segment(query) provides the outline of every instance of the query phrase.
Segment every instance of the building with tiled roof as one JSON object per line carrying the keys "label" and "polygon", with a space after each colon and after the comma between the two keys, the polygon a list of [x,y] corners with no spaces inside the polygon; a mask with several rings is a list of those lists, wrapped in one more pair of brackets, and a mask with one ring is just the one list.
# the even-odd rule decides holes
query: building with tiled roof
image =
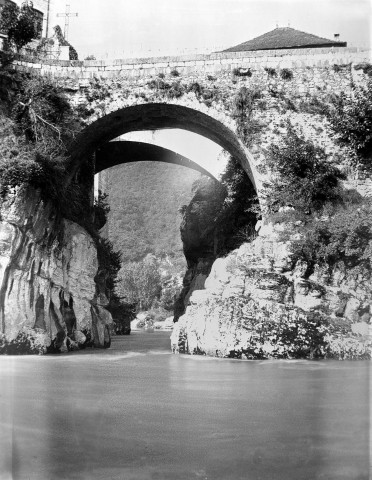
{"label": "building with tiled roof", "polygon": [[311,48],[338,47],[347,47],[347,42],[342,42],[319,37],[315,35],[300,31],[290,27],[278,27],[273,30],[253,39],[224,50],[224,52],[233,52],[248,51],[265,50],[288,49]]}

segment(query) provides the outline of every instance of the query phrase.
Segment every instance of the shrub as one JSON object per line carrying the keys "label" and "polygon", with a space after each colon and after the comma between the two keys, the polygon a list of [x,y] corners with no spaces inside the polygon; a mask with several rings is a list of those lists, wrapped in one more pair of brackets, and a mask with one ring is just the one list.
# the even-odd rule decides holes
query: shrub
{"label": "shrub", "polygon": [[315,264],[324,264],[332,266],[341,261],[351,271],[372,271],[372,203],[365,201],[356,208],[355,204],[348,205],[338,211],[331,217],[324,220],[317,220],[306,226],[302,240],[295,243],[293,247],[294,261],[301,259],[307,262],[311,270]]}
{"label": "shrub", "polygon": [[193,92],[197,98],[200,98],[202,95],[204,91],[204,87],[199,83],[197,82],[193,82],[187,86],[187,92]]}
{"label": "shrub", "polygon": [[179,77],[180,75],[179,71],[177,69],[173,69],[172,71],[171,69],[170,75],[174,77]]}
{"label": "shrub", "polygon": [[370,78],[372,75],[372,66],[370,63],[366,62],[363,63],[359,64],[358,64],[354,66],[354,69],[357,70],[362,70],[364,74],[368,75]]}
{"label": "shrub", "polygon": [[299,108],[293,99],[286,96],[282,96],[284,97],[282,98],[285,108],[285,110],[290,110],[296,112],[300,111],[299,110]]}
{"label": "shrub", "polygon": [[237,123],[237,132],[242,141],[248,146],[250,146],[254,139],[256,134],[262,129],[260,123],[252,119],[253,113],[254,102],[261,97],[261,93],[257,88],[249,89],[245,87],[242,87],[234,98],[233,102],[232,115]]}
{"label": "shrub", "polygon": [[[187,90],[186,86],[182,84],[180,80],[176,80],[171,83],[166,82],[161,78],[153,79],[147,83],[148,87],[151,89],[156,89],[162,91],[167,94],[168,98],[178,98],[182,96]],[[139,95],[143,98],[146,96],[143,92]]]}
{"label": "shrub", "polygon": [[234,68],[232,72],[232,73],[234,76],[243,77],[251,77],[252,75],[252,71],[248,68]]}
{"label": "shrub", "polygon": [[293,79],[293,74],[292,70],[291,70],[287,68],[283,68],[280,72],[280,75],[283,80],[288,80],[288,81]]}
{"label": "shrub", "polygon": [[361,165],[370,172],[372,171],[372,80],[368,80],[366,86],[355,86],[352,91],[351,95],[341,94],[338,98],[334,100],[334,108],[330,109],[329,118],[330,124],[332,129],[336,135],[338,142],[351,148],[355,155],[353,162],[355,166]]}
{"label": "shrub", "polygon": [[[109,298],[117,283],[117,279],[121,266],[121,253],[114,250],[113,244],[108,240],[101,237],[96,233],[94,236],[95,243],[97,248],[97,255],[99,266],[99,271],[97,275],[103,277],[104,281],[102,285],[106,290],[107,297]],[[95,280],[99,285],[101,279],[99,278]]]}
{"label": "shrub", "polygon": [[186,90],[185,86],[179,81],[175,81],[172,85],[171,83],[170,89],[168,91],[168,97],[172,99],[181,97],[185,92]]}
{"label": "shrub", "polygon": [[221,178],[221,183],[226,189],[227,195],[216,218],[216,224],[219,232],[220,242],[218,247],[219,251],[219,255],[225,254],[239,246],[246,241],[250,241],[255,235],[254,228],[257,218],[256,213],[259,209],[256,193],[252,184],[247,174],[238,161],[231,157]]}
{"label": "shrub", "polygon": [[134,305],[124,303],[115,293],[112,292],[109,305],[106,307],[110,312],[113,318],[114,322],[115,333],[118,335],[126,335],[130,334],[131,330],[131,321],[135,318],[136,314],[136,306]]}
{"label": "shrub", "polygon": [[266,71],[269,77],[275,77],[277,76],[277,72],[275,68],[269,67],[265,67],[265,71]]}
{"label": "shrub", "polygon": [[89,108],[88,105],[84,104],[79,104],[77,108],[76,109],[77,114],[79,117],[80,118],[85,119],[92,115],[95,111],[93,108]]}
{"label": "shrub", "polygon": [[33,144],[35,149],[44,153],[56,154],[66,150],[65,146],[74,134],[74,122],[72,118],[72,111],[67,98],[64,94],[62,88],[55,82],[48,78],[40,77],[24,77],[20,91],[16,96],[12,113],[15,123],[19,128],[19,133],[24,133],[27,140]]}
{"label": "shrub", "polygon": [[330,103],[327,103],[319,98],[319,97],[314,95],[306,100],[301,100],[298,110],[304,113],[324,115],[325,116],[329,114],[330,108]]}
{"label": "shrub", "polygon": [[109,194],[103,193],[100,189],[98,192],[98,197],[94,201],[93,209],[94,217],[94,225],[96,230],[98,231],[103,228],[107,221],[107,217],[110,211],[110,207],[109,203],[107,199]]}
{"label": "shrub", "polygon": [[273,179],[270,183],[266,184],[266,198],[267,206],[270,212],[276,212],[282,207],[292,207],[307,214],[320,210],[326,202],[340,202],[340,195],[339,180],[345,178],[338,168],[330,162],[325,152],[322,148],[314,146],[311,142],[297,135],[292,126],[288,122],[287,127],[287,134],[280,145],[272,145],[269,150],[267,161],[268,166],[272,173]]}

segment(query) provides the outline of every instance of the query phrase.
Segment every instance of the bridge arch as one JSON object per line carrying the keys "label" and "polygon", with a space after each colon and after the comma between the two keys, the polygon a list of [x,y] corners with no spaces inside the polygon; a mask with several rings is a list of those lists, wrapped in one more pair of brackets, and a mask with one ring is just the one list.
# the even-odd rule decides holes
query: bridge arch
{"label": "bridge arch", "polygon": [[182,105],[163,103],[146,103],[123,107],[100,118],[85,128],[76,138],[70,148],[71,168],[70,167],[71,177],[75,175],[81,165],[87,157],[97,151],[101,147],[119,136],[129,132],[148,130],[175,129],[184,129],[203,136],[218,144],[239,161],[257,191],[257,176],[254,171],[252,157],[233,131],[221,122],[203,112]]}
{"label": "bridge arch", "polygon": [[184,166],[199,172],[211,178],[216,179],[212,174],[195,162],[190,159],[171,150],[157,145],[142,142],[130,141],[112,141],[103,145],[96,150],[95,165],[95,173],[99,173],[104,170],[111,167],[127,163],[147,161],[154,161]]}

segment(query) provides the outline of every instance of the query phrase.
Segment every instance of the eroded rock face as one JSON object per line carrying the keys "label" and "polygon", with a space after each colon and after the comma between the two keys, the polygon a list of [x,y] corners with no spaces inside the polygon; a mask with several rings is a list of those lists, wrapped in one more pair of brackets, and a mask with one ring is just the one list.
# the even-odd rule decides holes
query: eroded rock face
{"label": "eroded rock face", "polygon": [[217,181],[210,179],[202,179],[200,182],[195,194],[184,213],[180,228],[184,251],[187,262],[188,268],[183,281],[183,288],[181,293],[175,304],[175,315],[174,320],[177,321],[180,316],[184,314],[186,306],[189,304],[189,299],[192,293],[196,290],[204,289],[204,284],[216,257],[218,240],[215,226],[213,220],[220,209],[227,192]]}
{"label": "eroded rock face", "polygon": [[216,260],[205,283],[205,289],[193,292],[185,314],[180,317],[174,328],[171,339],[173,352],[244,358],[310,358],[319,357],[348,358],[371,358],[372,332],[369,324],[372,308],[372,286],[368,279],[351,279],[341,266],[336,266],[331,273],[318,267],[309,278],[305,278],[307,266],[299,263],[292,269],[289,243],[279,242],[277,232],[262,229],[262,234],[251,243],[246,243],[226,257]]}
{"label": "eroded rock face", "polygon": [[108,327],[112,320],[108,311],[103,308],[94,280],[98,267],[97,254],[94,242],[87,232],[80,226],[59,216],[51,205],[43,203],[38,192],[30,188],[23,188],[8,197],[2,206],[0,228],[0,315],[3,350],[10,341],[13,346],[19,336],[32,336],[30,332],[36,332],[40,353],[51,351],[65,351],[83,347],[89,344],[100,347],[109,344]]}

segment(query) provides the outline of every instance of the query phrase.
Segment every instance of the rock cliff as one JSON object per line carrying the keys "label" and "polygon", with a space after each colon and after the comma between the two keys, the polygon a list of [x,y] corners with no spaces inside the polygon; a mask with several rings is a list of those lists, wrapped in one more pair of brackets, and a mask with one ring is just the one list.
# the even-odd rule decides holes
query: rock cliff
{"label": "rock cliff", "polygon": [[98,267],[96,247],[92,238],[82,227],[61,217],[52,205],[43,201],[38,191],[31,188],[21,188],[6,197],[1,206],[0,237],[0,318],[1,324],[0,353],[35,353],[58,352],[82,348],[88,345],[99,347],[110,346],[109,327],[112,321],[111,316],[104,308],[106,299],[98,290],[94,280]]}
{"label": "rock cliff", "polygon": [[337,265],[331,270],[316,269],[310,277],[305,276],[307,266],[299,262],[293,267],[288,242],[281,242],[275,228],[271,225],[261,228],[260,235],[250,243],[246,243],[225,257],[216,259],[205,283],[205,289],[195,291],[191,294],[186,312],[175,325],[171,339],[173,352],[252,359],[257,358],[370,358],[372,341],[370,322],[372,307],[372,288],[369,279],[351,277],[341,265]]}
{"label": "rock cliff", "polygon": [[224,188],[216,181],[209,179],[202,179],[191,201],[184,211],[180,229],[184,253],[187,263],[187,270],[183,282],[183,288],[175,304],[175,322],[184,313],[189,301],[190,296],[194,290],[204,289],[204,283],[211,269],[213,263],[217,255],[217,240],[216,227],[214,220],[221,207],[226,195]]}

